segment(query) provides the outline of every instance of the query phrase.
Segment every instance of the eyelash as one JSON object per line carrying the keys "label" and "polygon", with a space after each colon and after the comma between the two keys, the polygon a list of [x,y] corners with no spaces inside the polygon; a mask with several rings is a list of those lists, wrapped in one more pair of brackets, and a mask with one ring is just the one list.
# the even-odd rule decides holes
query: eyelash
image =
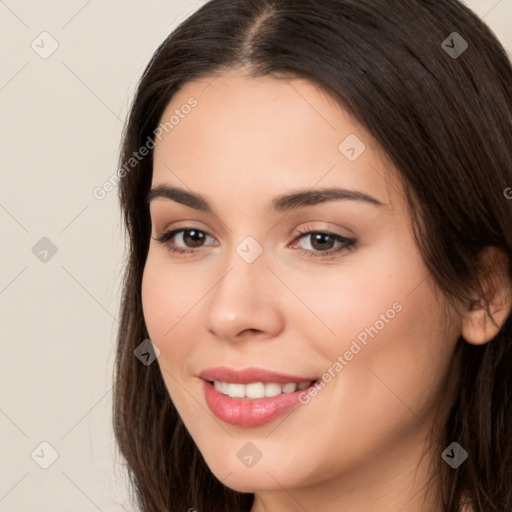
{"label": "eyelash", "polygon": [[[354,249],[357,241],[328,231],[299,230],[292,243],[308,235],[313,235],[318,234],[327,235],[343,245],[335,249],[331,249],[324,251],[313,251],[302,249],[298,249],[307,257],[327,257],[348,250]],[[207,236],[211,236],[204,231],[194,228],[181,228],[165,232],[159,237],[153,239],[166,246],[169,251],[176,254],[192,253],[196,252],[194,248],[186,249],[173,246],[170,242],[175,235],[182,232],[195,231],[205,234]]]}

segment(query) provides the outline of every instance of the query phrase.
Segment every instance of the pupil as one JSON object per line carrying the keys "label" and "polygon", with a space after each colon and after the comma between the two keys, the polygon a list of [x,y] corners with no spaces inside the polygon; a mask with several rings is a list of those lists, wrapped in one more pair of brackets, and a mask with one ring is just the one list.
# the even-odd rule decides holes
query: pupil
{"label": "pupil", "polygon": [[[200,231],[194,230],[189,230],[184,233],[184,239],[187,245],[196,246],[200,246],[203,240],[204,236]],[[189,244],[187,238],[191,239],[192,243]]]}
{"label": "pupil", "polygon": [[[316,249],[324,249],[326,248],[325,241],[330,246],[332,242],[330,235],[326,234],[314,234],[313,239],[312,246]],[[319,247],[315,247],[316,242],[320,242],[320,246]]]}

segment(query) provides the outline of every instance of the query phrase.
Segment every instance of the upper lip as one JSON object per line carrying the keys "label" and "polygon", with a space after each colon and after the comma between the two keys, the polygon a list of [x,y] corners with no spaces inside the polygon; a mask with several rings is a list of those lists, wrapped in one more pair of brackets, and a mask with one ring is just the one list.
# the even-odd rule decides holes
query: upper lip
{"label": "upper lip", "polygon": [[317,380],[316,376],[312,378],[285,374],[271,371],[260,368],[252,367],[237,369],[221,366],[206,369],[200,373],[199,377],[207,381],[217,381],[231,383],[247,384],[256,382],[277,383],[285,384],[286,383],[294,383],[307,382]]}

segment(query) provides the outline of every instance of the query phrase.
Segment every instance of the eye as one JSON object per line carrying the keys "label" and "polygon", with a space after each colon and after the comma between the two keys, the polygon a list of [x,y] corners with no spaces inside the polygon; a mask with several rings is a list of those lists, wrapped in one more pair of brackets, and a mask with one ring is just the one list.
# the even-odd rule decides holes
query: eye
{"label": "eye", "polygon": [[[313,249],[301,249],[307,257],[323,257],[332,255],[348,249],[353,249],[357,241],[332,232],[299,230],[299,236],[296,237],[292,245],[293,246],[297,245],[296,241],[309,240],[308,245]],[[339,244],[336,248],[335,244]]]}
{"label": "eye", "polygon": [[[212,237],[203,231],[193,228],[181,228],[162,233],[162,235],[154,239],[158,242],[166,245],[171,252],[180,253],[195,252],[194,249],[202,247],[207,238],[214,240]],[[176,245],[177,240],[186,246],[182,247]]]}
{"label": "eye", "polygon": [[[354,248],[357,241],[332,232],[299,230],[297,235],[290,246],[295,249],[298,241],[307,240],[309,237],[309,248],[299,247],[299,250],[307,257],[326,257]],[[202,230],[190,227],[191,228],[181,228],[168,231],[154,239],[158,242],[166,246],[170,252],[178,254],[190,253],[191,254],[196,252],[203,247],[208,239],[215,241],[215,239]],[[212,245],[218,245],[217,242]]]}

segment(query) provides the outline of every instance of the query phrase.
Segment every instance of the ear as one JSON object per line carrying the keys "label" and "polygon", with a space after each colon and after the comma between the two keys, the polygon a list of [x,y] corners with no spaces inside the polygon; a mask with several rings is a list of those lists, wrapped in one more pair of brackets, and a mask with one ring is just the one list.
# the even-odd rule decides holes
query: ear
{"label": "ear", "polygon": [[509,273],[508,259],[505,253],[496,247],[488,246],[483,249],[478,257],[480,272],[480,282],[484,296],[475,296],[473,301],[468,306],[462,320],[461,336],[469,343],[475,345],[481,345],[493,339],[498,333],[506,321],[512,309],[512,285]]}

